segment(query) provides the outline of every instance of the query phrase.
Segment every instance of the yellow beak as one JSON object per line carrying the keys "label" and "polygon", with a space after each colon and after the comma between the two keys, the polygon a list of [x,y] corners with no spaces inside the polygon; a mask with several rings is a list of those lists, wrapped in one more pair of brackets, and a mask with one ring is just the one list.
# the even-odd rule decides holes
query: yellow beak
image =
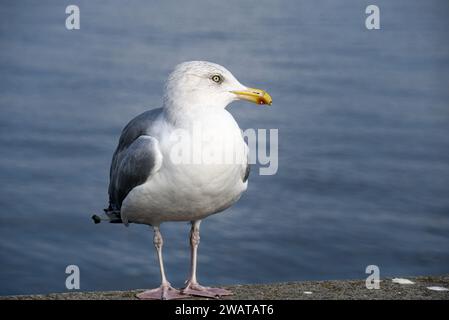
{"label": "yellow beak", "polygon": [[258,89],[252,88],[247,88],[247,90],[239,91],[230,91],[233,93],[240,99],[252,102],[261,105],[271,105],[272,103],[272,99],[271,97],[266,91]]}

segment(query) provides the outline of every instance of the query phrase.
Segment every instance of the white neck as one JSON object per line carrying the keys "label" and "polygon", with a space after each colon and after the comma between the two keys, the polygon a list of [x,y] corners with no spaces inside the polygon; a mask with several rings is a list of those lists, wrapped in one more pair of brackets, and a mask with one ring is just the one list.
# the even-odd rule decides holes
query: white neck
{"label": "white neck", "polygon": [[186,125],[190,125],[192,122],[204,117],[223,112],[226,107],[229,103],[222,103],[211,104],[210,102],[206,104],[201,102],[185,102],[179,103],[179,100],[165,100],[163,108],[165,117],[167,121],[176,127],[182,127]]}

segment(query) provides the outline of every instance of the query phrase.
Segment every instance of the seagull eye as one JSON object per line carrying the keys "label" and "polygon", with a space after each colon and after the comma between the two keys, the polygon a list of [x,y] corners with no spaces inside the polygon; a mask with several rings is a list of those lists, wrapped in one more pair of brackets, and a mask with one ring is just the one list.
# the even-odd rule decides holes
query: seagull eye
{"label": "seagull eye", "polygon": [[217,83],[221,83],[223,80],[222,76],[221,76],[217,74],[215,76],[214,74],[211,78],[211,80]]}

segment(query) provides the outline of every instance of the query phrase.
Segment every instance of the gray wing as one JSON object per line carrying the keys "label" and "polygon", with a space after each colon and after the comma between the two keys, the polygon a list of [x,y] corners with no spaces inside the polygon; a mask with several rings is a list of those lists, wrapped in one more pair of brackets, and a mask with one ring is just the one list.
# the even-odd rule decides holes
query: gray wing
{"label": "gray wing", "polygon": [[249,159],[250,157],[250,151],[248,145],[247,146],[245,142],[245,149],[247,154],[246,159],[246,163],[243,164],[244,170],[242,178],[242,181],[245,182],[248,180],[250,173],[251,166],[250,163]]}
{"label": "gray wing", "polygon": [[142,184],[153,174],[159,169],[162,161],[162,156],[159,150],[157,139],[149,135],[152,125],[161,112],[161,108],[144,112],[129,122],[123,130],[117,147],[113,156],[110,171],[109,198],[110,206],[110,210],[120,210],[123,201],[131,190],[137,186]]}
{"label": "gray wing", "polygon": [[248,163],[246,164],[245,173],[242,180],[244,181],[242,182],[246,182],[248,180],[250,173],[251,165]]}

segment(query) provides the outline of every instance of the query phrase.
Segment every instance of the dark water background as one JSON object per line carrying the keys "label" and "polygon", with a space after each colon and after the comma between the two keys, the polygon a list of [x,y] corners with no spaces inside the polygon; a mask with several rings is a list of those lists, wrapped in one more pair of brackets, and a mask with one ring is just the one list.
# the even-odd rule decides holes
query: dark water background
{"label": "dark water background", "polygon": [[[253,169],[248,191],[239,203],[224,213],[208,218],[202,225],[199,277],[204,284],[232,284],[314,279],[364,278],[366,265],[377,264],[383,277],[449,273],[449,40],[449,1],[374,1],[381,8],[381,31],[368,31],[364,24],[367,1],[71,1],[1,1],[0,12],[0,294],[65,291],[65,266],[76,263],[81,269],[81,290],[101,290],[152,287],[159,284],[159,273],[152,245],[152,233],[146,226],[93,225],[89,216],[106,205],[109,163],[121,129],[135,114],[160,105],[163,82],[174,65],[185,60],[209,60],[226,66],[244,84],[268,89],[274,99],[274,107],[265,109],[245,103],[234,103],[230,109],[242,128],[279,128],[279,170],[276,176],[258,176]],[[189,270],[188,225],[183,223],[162,225],[165,238],[165,259],[169,280],[180,287]],[[65,6],[78,3],[81,11],[81,30],[65,30]]]}

